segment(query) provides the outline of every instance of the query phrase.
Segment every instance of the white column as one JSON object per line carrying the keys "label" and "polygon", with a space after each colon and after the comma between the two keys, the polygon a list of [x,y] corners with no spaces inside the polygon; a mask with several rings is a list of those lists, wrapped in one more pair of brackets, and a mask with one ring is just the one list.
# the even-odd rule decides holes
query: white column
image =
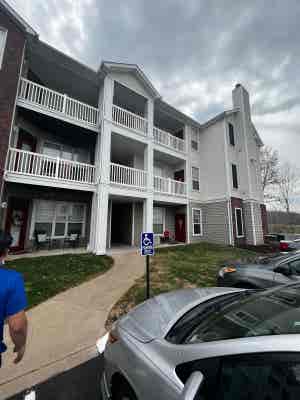
{"label": "white column", "polygon": [[149,232],[153,232],[153,196],[149,196],[149,197],[145,199],[144,204],[143,210],[144,212],[144,231]]}
{"label": "white column", "polygon": [[[191,186],[192,179],[191,174],[191,160],[190,156],[191,152],[191,148],[190,131],[189,126],[185,125],[184,128],[184,136],[186,143],[186,148],[187,156],[185,164],[185,181],[187,185],[187,196],[188,202],[187,206],[186,223],[186,227],[187,243],[190,243],[190,231],[191,227],[190,208]],[[201,181],[200,184],[201,186]]]}
{"label": "white column", "polygon": [[105,113],[105,117],[101,124],[101,132],[98,136],[96,148],[95,160],[96,172],[96,182],[97,186],[93,198],[91,221],[91,229],[89,249],[98,255],[105,254],[107,245],[108,217],[109,188],[110,182],[110,165],[111,143],[111,124],[110,122],[113,98],[114,84],[112,79],[106,76],[104,83],[103,94],[104,92],[103,100]]}

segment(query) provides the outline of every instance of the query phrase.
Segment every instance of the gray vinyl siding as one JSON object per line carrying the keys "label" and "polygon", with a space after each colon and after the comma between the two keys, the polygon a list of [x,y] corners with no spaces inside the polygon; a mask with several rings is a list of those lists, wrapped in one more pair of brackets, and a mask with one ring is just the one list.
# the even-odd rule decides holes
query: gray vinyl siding
{"label": "gray vinyl siding", "polygon": [[[221,244],[230,244],[229,226],[228,209],[228,202],[224,200],[224,202],[206,203],[191,202],[189,205],[189,216],[190,221],[189,228],[190,242],[193,243],[203,241]],[[193,231],[192,209],[197,208],[202,210],[202,236],[193,236]]]}
{"label": "gray vinyl siding", "polygon": [[252,218],[251,203],[248,203],[244,202],[243,206],[244,226],[244,232],[246,239],[246,243],[251,245],[254,244],[254,238],[253,229]]}
{"label": "gray vinyl siding", "polygon": [[260,203],[256,203],[256,201],[253,205],[254,217],[255,230],[256,240],[256,244],[259,245],[264,243],[264,236],[263,232],[262,219]]}
{"label": "gray vinyl siding", "polygon": [[135,203],[134,214],[134,245],[136,246],[140,246],[140,237],[141,233],[143,230],[143,203]]}
{"label": "gray vinyl siding", "polygon": [[[261,213],[260,203],[254,202],[252,203],[248,202],[244,202],[244,216],[245,226],[246,244],[254,244],[259,245],[264,243],[263,235],[263,231]],[[253,209],[253,220],[252,216],[251,203]],[[254,222],[254,227],[253,225]]]}

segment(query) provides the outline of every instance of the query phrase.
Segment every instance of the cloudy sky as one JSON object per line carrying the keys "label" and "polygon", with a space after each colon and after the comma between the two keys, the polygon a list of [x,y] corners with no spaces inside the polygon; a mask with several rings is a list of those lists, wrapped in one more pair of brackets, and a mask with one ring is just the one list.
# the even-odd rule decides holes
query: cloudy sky
{"label": "cloudy sky", "polygon": [[278,150],[283,161],[287,160],[300,167],[300,49],[299,42],[300,0],[291,0],[287,3],[281,0],[262,1],[258,0],[117,0],[7,0],[39,33],[40,38],[92,67],[97,68],[102,60],[122,61],[139,64],[158,89],[165,100],[202,122],[227,108],[231,108],[231,91],[236,82],[240,82],[249,89],[253,110],[253,120],[264,142]]}

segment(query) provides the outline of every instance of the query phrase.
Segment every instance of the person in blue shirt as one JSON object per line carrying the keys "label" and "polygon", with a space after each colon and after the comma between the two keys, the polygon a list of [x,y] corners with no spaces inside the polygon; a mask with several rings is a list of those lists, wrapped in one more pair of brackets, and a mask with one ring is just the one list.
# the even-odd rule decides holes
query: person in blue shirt
{"label": "person in blue shirt", "polygon": [[1,354],[7,350],[6,346],[3,341],[3,332],[5,320],[7,322],[11,338],[14,344],[14,352],[17,353],[16,357],[14,361],[17,364],[22,360],[25,352],[27,335],[27,320],[25,310],[27,303],[23,279],[20,274],[13,270],[5,269],[5,261],[12,243],[12,236],[0,230],[0,368],[1,366]]}

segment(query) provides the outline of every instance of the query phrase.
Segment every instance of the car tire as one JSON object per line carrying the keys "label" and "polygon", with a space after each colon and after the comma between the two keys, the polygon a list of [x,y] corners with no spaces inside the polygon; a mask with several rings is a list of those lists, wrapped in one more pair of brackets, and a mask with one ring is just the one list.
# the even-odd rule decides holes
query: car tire
{"label": "car tire", "polygon": [[127,383],[123,382],[118,385],[118,386],[113,392],[113,400],[137,400],[137,398],[134,392],[131,387]]}

